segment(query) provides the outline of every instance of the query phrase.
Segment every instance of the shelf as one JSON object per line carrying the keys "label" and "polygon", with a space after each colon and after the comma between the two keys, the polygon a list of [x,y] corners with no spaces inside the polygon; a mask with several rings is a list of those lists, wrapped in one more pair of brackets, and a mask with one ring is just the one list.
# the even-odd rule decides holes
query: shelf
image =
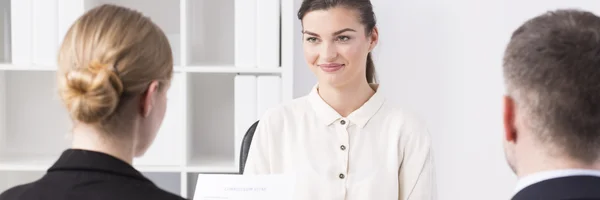
{"label": "shelf", "polygon": [[43,176],[45,172],[33,172],[11,171],[0,171],[0,177],[2,177],[2,179],[0,179],[0,193],[4,192],[6,190],[18,185],[29,183],[33,181],[37,180]]}
{"label": "shelf", "polygon": [[[59,157],[59,155],[55,156],[31,156],[9,157],[8,156],[0,157],[0,171],[14,171],[25,172],[29,171],[36,172],[45,171],[53,165]],[[162,166],[140,165],[135,165],[134,163],[134,168],[142,172],[180,172],[184,171],[184,168],[180,166]]]}
{"label": "shelf", "polygon": [[188,173],[187,176],[188,181],[187,190],[187,194],[186,194],[187,199],[194,199],[195,190],[197,183],[198,177],[198,173]]}
{"label": "shelf", "polygon": [[148,173],[173,173],[182,172],[183,170],[183,168],[182,167],[174,166],[148,166],[138,165],[134,165],[134,168],[141,172]]}
{"label": "shelf", "polygon": [[220,169],[222,163],[234,163],[234,127],[235,123],[234,96],[234,82],[235,74],[189,74],[188,81],[188,93],[190,94],[188,101],[188,110],[191,112],[189,117],[188,144],[188,158],[190,162],[197,165],[198,169],[205,170],[208,168]]}
{"label": "shelf", "polygon": [[186,110],[184,98],[185,98],[185,75],[179,73],[175,73],[172,79],[170,88],[167,94],[167,107],[164,119],[156,136],[152,144],[142,157],[134,159],[134,164],[157,166],[182,166],[185,159],[185,149],[181,145],[185,140],[185,132]]}
{"label": "shelf", "polygon": [[0,157],[0,171],[35,171],[39,172],[41,171],[45,171],[57,160],[59,155],[54,156],[17,156],[19,157],[13,156],[6,156]]}
{"label": "shelf", "polygon": [[235,29],[234,12],[234,0],[212,0],[208,1],[194,0],[189,0],[187,3],[187,27],[188,45],[187,49],[189,49],[188,62],[195,66],[202,65],[234,65],[234,56],[235,44],[234,33]]}
{"label": "shelf", "polygon": [[182,42],[180,38],[180,20],[179,16],[180,10],[180,1],[150,0],[86,0],[86,10],[105,3],[109,3],[126,7],[142,12],[144,15],[149,17],[155,24],[162,29],[170,43],[173,54],[175,65],[180,65],[180,46]]}
{"label": "shelf", "polygon": [[[9,71],[11,72],[0,72],[0,121],[1,128],[0,133],[0,158],[11,162],[3,162],[11,167],[18,166],[35,166],[37,162],[43,167],[35,167],[30,170],[46,169],[52,161],[43,158],[55,159],[66,149],[70,147],[70,137],[72,124],[67,112],[60,102],[55,86],[55,74],[51,72],[37,72]],[[159,168],[182,167],[185,159],[185,148],[179,148],[185,139],[185,117],[184,112],[186,108],[184,102],[185,94],[183,82],[185,80],[182,74],[176,73],[173,79],[171,88],[168,93],[168,109],[161,127],[153,144],[143,157],[135,159],[133,164],[143,166],[155,166]]]}
{"label": "shelf", "polygon": [[174,194],[180,195],[181,191],[181,174],[179,173],[150,173],[146,172],[142,174],[153,182],[160,188]]}
{"label": "shelf", "polygon": [[[184,66],[186,67],[179,66],[175,66],[174,69],[175,72],[203,73],[234,73],[253,74],[282,74],[282,68],[278,67],[265,68],[247,67],[223,66]],[[22,71],[45,72],[55,72],[57,68],[56,66],[50,66],[28,65],[17,65],[4,63],[0,63],[0,71]]]}
{"label": "shelf", "polygon": [[193,158],[188,164],[186,168],[186,172],[203,173],[239,173],[239,168],[231,158],[227,157],[220,157],[216,156],[210,157],[207,156],[199,158]]}
{"label": "shelf", "polygon": [[0,131],[0,136],[3,140],[0,143],[0,157],[6,155],[31,156],[42,156],[53,157],[60,154],[64,149],[70,146],[69,134],[72,123],[58,96],[56,88],[55,74],[51,72],[38,72],[30,73],[19,71],[13,71],[9,72],[4,72],[0,80],[0,86],[5,86],[4,93],[0,94],[0,98],[4,100],[4,104],[0,106],[0,111],[3,110],[4,120],[4,129]]}
{"label": "shelf", "polygon": [[192,73],[233,73],[256,74],[281,74],[282,72],[282,68],[278,67],[265,68],[249,67],[222,66],[190,66],[180,69],[180,70]]}
{"label": "shelf", "polygon": [[3,63],[5,64],[0,64],[0,71],[24,71],[43,72],[55,72],[57,68],[56,66],[50,66],[30,65],[19,65],[9,64]]}

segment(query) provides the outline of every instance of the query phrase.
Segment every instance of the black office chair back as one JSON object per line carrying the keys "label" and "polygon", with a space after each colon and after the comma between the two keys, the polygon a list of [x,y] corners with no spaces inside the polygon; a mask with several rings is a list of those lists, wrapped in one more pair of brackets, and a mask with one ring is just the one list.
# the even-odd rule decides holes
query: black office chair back
{"label": "black office chair back", "polygon": [[256,122],[252,124],[245,134],[244,138],[243,138],[240,155],[239,169],[239,173],[243,175],[245,165],[249,151],[254,133],[259,122],[260,121],[256,121]]}

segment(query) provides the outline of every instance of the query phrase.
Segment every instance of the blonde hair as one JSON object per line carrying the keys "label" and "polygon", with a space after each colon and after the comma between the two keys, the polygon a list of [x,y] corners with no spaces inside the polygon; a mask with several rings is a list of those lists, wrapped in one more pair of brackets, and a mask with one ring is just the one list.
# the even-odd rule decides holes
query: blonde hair
{"label": "blonde hair", "polygon": [[58,56],[58,87],[60,96],[71,116],[76,121],[88,124],[94,124],[104,128],[113,128],[118,123],[126,123],[127,118],[137,113],[125,110],[129,109],[125,105],[129,99],[143,93],[154,79],[158,81],[160,90],[170,83],[173,71],[173,57],[169,43],[163,31],[148,18],[136,11],[115,5],[106,4],[89,10],[75,22],[68,31],[60,48]]}

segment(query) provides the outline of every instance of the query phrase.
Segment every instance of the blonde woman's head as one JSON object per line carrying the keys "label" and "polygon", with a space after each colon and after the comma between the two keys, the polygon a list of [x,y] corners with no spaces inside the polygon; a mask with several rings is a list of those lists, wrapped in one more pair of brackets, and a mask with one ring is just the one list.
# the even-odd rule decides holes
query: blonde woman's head
{"label": "blonde woman's head", "polygon": [[102,5],[87,12],[74,23],[67,33],[60,48],[58,59],[58,85],[61,98],[76,126],[83,126],[94,129],[103,134],[102,137],[117,140],[134,139],[134,147],[136,154],[143,154],[154,139],[164,117],[166,106],[166,91],[169,87],[173,71],[173,58],[169,43],[161,29],[148,18],[136,11],[115,5]]}

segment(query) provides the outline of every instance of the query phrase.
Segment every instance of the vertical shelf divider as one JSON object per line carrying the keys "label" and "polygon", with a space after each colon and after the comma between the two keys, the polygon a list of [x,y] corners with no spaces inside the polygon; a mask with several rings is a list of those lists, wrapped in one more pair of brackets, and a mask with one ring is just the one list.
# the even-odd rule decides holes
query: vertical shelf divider
{"label": "vertical shelf divider", "polygon": [[[184,125],[182,141],[180,141],[180,151],[184,154],[180,174],[180,195],[186,199],[188,195],[188,185],[190,184],[188,181],[187,168],[191,155],[188,141],[190,141],[190,134],[192,133],[189,119],[191,115],[189,107],[190,105],[188,101],[190,95],[189,94],[191,90],[187,87],[189,86],[188,73],[184,70],[181,72],[181,90],[184,91],[181,97],[182,104],[185,108],[181,114],[184,120],[183,125]],[[179,51],[180,69],[185,69],[187,68],[189,61],[188,55],[190,51],[190,46],[188,40],[188,10],[189,12],[188,0],[180,0],[180,17],[179,15],[180,30]]]}
{"label": "vertical shelf divider", "polygon": [[293,73],[294,63],[294,41],[299,38],[300,30],[294,30],[296,22],[296,11],[294,7],[295,1],[285,0],[280,0],[281,14],[280,18],[281,22],[281,36],[280,34],[281,42],[281,63],[282,71],[281,75],[282,81],[282,97],[281,101],[288,101],[293,99],[294,79]]}
{"label": "vertical shelf divider", "polygon": [[192,133],[191,129],[190,122],[191,111],[189,102],[188,102],[190,94],[188,93],[191,91],[188,86],[189,86],[189,74],[186,72],[181,72],[181,91],[185,91],[184,92],[179,101],[185,108],[180,114],[183,120],[183,136],[180,142],[180,152],[184,154],[182,157],[183,159],[181,163],[183,165],[180,167],[181,171],[181,195],[187,195],[187,191],[188,187],[187,176],[186,174],[191,156],[189,144],[190,138],[190,133]]}
{"label": "vertical shelf divider", "polygon": [[187,171],[183,170],[179,173],[180,175],[180,196],[187,199],[188,197],[188,188],[190,183],[188,178],[188,174]]}
{"label": "vertical shelf divider", "polygon": [[[188,186],[187,169],[188,163],[190,159],[190,154],[188,146],[188,142],[190,137],[190,133],[189,118],[190,114],[188,113],[189,107],[188,101],[190,89],[189,91],[188,86],[189,82],[188,79],[188,75],[185,70],[181,72],[181,90],[184,91],[182,97],[181,102],[185,108],[181,114],[183,117],[183,125],[184,125],[182,141],[180,141],[180,145],[181,151],[184,154],[180,173],[179,172],[181,185],[180,190],[180,195],[187,199],[188,190]],[[179,56],[180,56],[179,60],[181,67],[180,69],[185,69],[187,66],[189,61],[188,56],[189,51],[188,38],[188,0],[179,0]]]}
{"label": "vertical shelf divider", "polygon": [[59,47],[63,41],[65,36],[69,29],[73,24],[80,16],[84,14],[85,10],[85,6],[83,1],[79,0],[58,0],[57,5],[58,3],[58,9],[57,38]]}
{"label": "vertical shelf divider", "polygon": [[239,160],[242,141],[245,134],[248,128],[255,122],[257,114],[257,77],[253,75],[237,75],[234,80],[234,104],[235,115],[234,119],[235,123],[234,132],[234,160],[235,166],[239,166]]}
{"label": "vertical shelf divider", "polygon": [[180,0],[180,46],[179,44],[180,52],[180,64],[182,68],[184,68],[188,66],[189,60],[188,55],[190,51],[190,46],[188,40],[188,24],[189,26],[188,17],[188,13],[189,9],[188,4],[188,0]]}
{"label": "vertical shelf divider", "polygon": [[[0,63],[7,62],[10,58],[10,42],[11,44],[10,36],[11,32],[10,21],[10,0],[0,0],[0,38],[0,56]],[[7,97],[6,88],[6,80],[4,71],[0,71],[0,157],[5,156],[1,154],[3,154],[6,143],[7,128],[6,127],[6,95]]]}
{"label": "vertical shelf divider", "polygon": [[5,147],[7,130],[6,125],[6,83],[5,72],[1,71],[0,72],[0,157],[4,155],[2,155],[3,150]]}
{"label": "vertical shelf divider", "polygon": [[32,24],[32,57],[33,55],[32,62],[35,65],[43,66],[47,67],[56,65],[56,55],[58,52],[58,12],[58,0],[33,0],[33,6],[32,11],[33,15]]}
{"label": "vertical shelf divider", "polygon": [[[31,64],[32,56],[32,36],[33,14],[32,12],[33,8],[33,0],[11,0],[11,47],[12,63],[18,65],[27,65]],[[20,12],[15,12],[17,10]]]}
{"label": "vertical shelf divider", "polygon": [[0,63],[8,63],[10,62],[11,40],[11,36],[10,38],[11,33],[10,20],[11,20],[10,13],[10,0],[0,0],[0,44],[3,46],[0,46]]}
{"label": "vertical shelf divider", "polygon": [[280,25],[280,0],[258,0],[255,13],[257,17],[256,22],[256,26],[257,38],[256,36],[257,67],[262,68],[275,68],[279,67],[279,50],[280,39],[279,35]]}
{"label": "vertical shelf divider", "polygon": [[262,0],[234,0],[234,42],[234,62],[236,67],[256,67],[257,63],[257,48],[258,44],[257,40],[257,2]]}
{"label": "vertical shelf divider", "polygon": [[[255,68],[258,64],[258,51],[259,46],[258,35],[258,15],[258,6],[262,0],[234,0],[234,35],[235,39],[234,50],[234,62],[236,67],[245,68]],[[243,75],[237,74],[234,80],[234,139],[234,163],[236,167],[239,166],[239,160],[242,140],[247,130],[256,118],[257,84],[255,75]]]}
{"label": "vertical shelf divider", "polygon": [[270,75],[262,75],[257,77],[257,104],[255,105],[257,108],[257,119],[260,119],[268,109],[275,106],[281,102],[281,92],[282,94],[281,80],[280,76]]}

